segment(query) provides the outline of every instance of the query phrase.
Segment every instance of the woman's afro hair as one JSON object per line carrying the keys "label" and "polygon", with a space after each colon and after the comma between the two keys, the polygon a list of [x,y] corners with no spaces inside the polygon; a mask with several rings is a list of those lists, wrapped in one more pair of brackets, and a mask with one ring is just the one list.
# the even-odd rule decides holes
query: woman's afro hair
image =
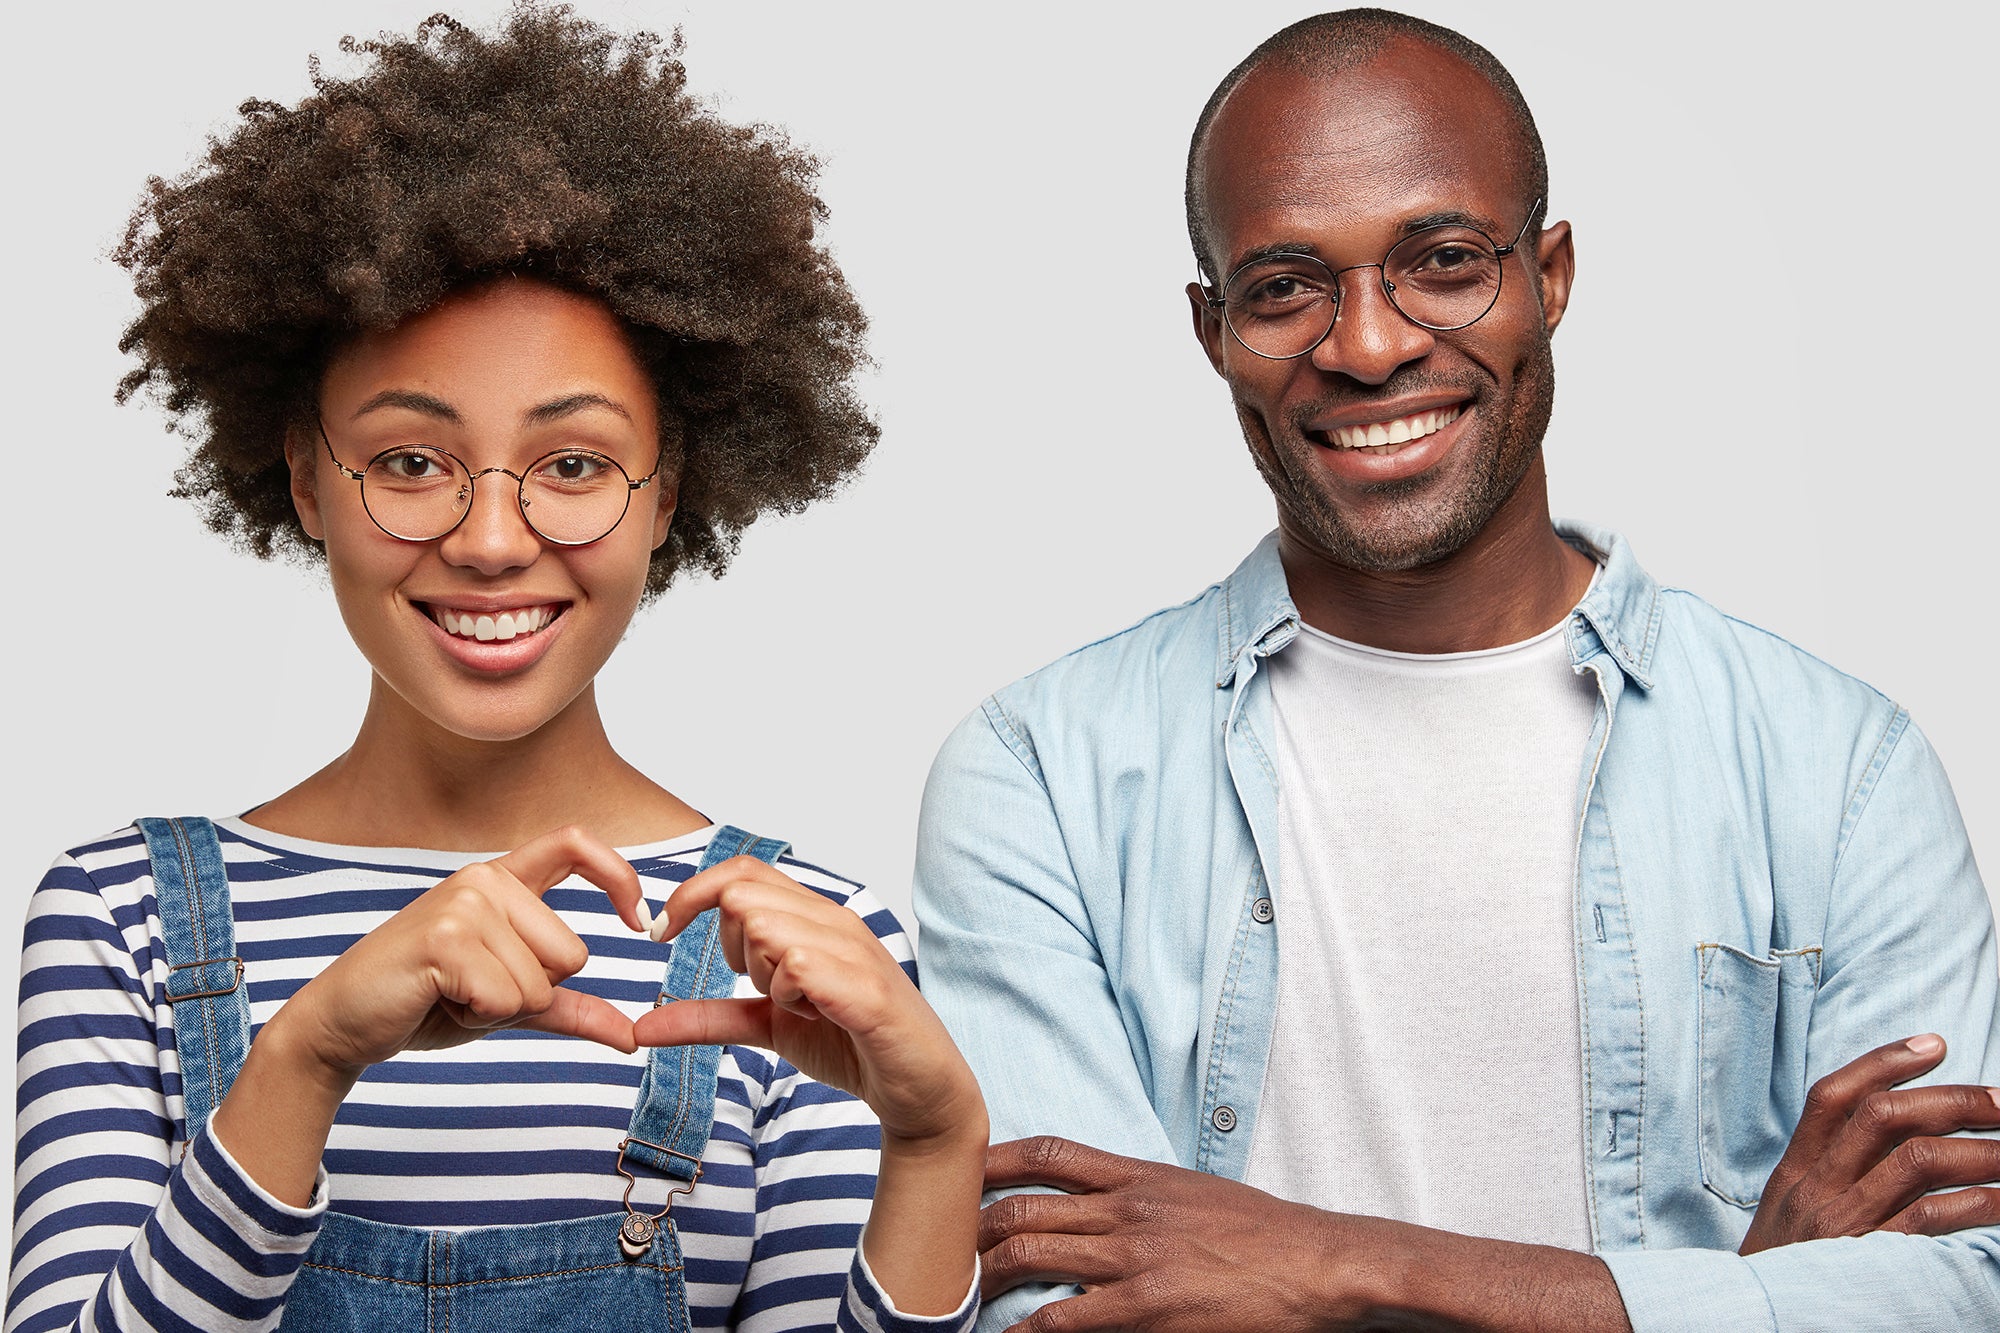
{"label": "woman's afro hair", "polygon": [[366,69],[344,80],[311,66],[315,91],[293,108],[253,99],[241,105],[242,121],[178,181],[151,180],[114,257],[132,273],[142,309],[120,343],[139,363],[120,383],[120,401],[146,388],[195,444],[175,492],[195,500],[208,524],[261,556],[320,553],[294,516],[283,449],[288,429],[312,430],[320,377],[331,353],[361,332],[391,328],[458,289],[498,275],[527,275],[600,300],[622,320],[659,393],[667,476],[678,474],[678,511],[648,574],[649,596],[687,566],[720,574],[748,524],[765,511],[795,511],[831,493],[864,459],[879,433],[852,389],[866,321],[830,256],[812,240],[826,209],[812,189],[818,163],[769,128],[727,125],[688,94],[679,38],[618,37],[560,7],[520,4],[490,37],[437,14],[411,35],[341,43]]}

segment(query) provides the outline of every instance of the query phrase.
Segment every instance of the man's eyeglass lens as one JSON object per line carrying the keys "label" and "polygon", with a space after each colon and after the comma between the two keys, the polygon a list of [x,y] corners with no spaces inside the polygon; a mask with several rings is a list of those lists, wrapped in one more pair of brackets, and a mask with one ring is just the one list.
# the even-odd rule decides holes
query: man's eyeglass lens
{"label": "man's eyeglass lens", "polygon": [[[1413,323],[1437,331],[1450,331],[1474,324],[1496,303],[1501,284],[1503,251],[1480,231],[1460,226],[1441,226],[1414,233],[1396,245],[1378,267],[1386,296]],[[1328,266],[1310,255],[1283,254],[1251,261],[1231,274],[1221,302],[1231,332],[1250,350],[1273,360],[1297,357],[1315,348],[1333,328],[1339,302],[1338,279]]]}
{"label": "man's eyeglass lens", "polygon": [[[617,461],[591,451],[568,450],[538,459],[518,480],[519,503],[528,525],[545,540],[562,545],[584,545],[604,537],[619,524],[628,506],[633,484]],[[420,445],[387,450],[370,461],[361,477],[362,500],[371,518],[389,534],[408,541],[427,541],[446,535],[462,520],[472,501],[475,479],[453,455]],[[513,479],[515,475],[502,469],[487,469]]]}

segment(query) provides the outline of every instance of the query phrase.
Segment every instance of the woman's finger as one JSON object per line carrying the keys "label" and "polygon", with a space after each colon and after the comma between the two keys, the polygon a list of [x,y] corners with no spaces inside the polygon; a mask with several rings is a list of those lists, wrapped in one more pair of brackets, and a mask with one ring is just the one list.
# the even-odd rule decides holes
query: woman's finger
{"label": "woman's finger", "polygon": [[775,1005],[809,1021],[819,1021],[824,1014],[809,995],[809,983],[806,978],[810,956],[803,947],[784,952],[759,986]]}
{"label": "woman's finger", "polygon": [[521,991],[511,971],[484,944],[455,950],[451,956],[434,963],[437,992],[456,1023],[470,1030],[483,1030],[501,1026],[521,1016]]}
{"label": "woman's finger", "polygon": [[733,998],[709,1000],[679,1000],[657,1007],[641,1017],[632,1027],[635,1041],[641,1046],[715,1045],[736,1044],[772,1049],[771,1002],[764,998]]}
{"label": "woman's finger", "polygon": [[553,988],[548,1007],[542,1012],[517,1023],[519,1027],[591,1040],[628,1054],[639,1048],[632,1021],[602,998],[558,986]]}
{"label": "woman's finger", "polygon": [[697,874],[675,888],[655,922],[653,937],[661,939],[675,937],[704,910],[722,906],[725,895],[734,896],[760,887],[796,899],[794,910],[833,921],[827,912],[847,910],[797,883],[773,867],[752,857],[737,856]]}
{"label": "woman's finger", "polygon": [[506,871],[532,894],[539,896],[574,874],[604,889],[628,927],[636,932],[643,930],[637,911],[642,889],[636,871],[609,844],[573,824],[544,834],[489,863]]}

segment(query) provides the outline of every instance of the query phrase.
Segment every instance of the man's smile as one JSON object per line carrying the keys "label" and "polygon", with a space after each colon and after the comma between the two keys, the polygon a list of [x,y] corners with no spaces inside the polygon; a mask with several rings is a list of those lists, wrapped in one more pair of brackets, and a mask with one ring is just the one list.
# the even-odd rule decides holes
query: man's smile
{"label": "man's smile", "polygon": [[1341,450],[1375,450],[1407,443],[1432,434],[1455,421],[1463,410],[1462,404],[1445,408],[1420,412],[1380,421],[1332,426],[1325,429],[1307,432],[1316,443]]}

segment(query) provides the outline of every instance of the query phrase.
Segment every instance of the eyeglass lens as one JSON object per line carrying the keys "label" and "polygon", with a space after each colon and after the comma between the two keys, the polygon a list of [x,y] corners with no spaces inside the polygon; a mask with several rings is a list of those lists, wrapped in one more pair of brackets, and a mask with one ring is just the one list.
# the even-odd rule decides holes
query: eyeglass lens
{"label": "eyeglass lens", "polygon": [[[581,545],[603,538],[619,524],[630,501],[630,478],[613,459],[588,451],[565,451],[536,460],[517,484],[519,502],[528,525],[545,540],[564,545]],[[373,458],[361,477],[362,498],[371,518],[389,534],[405,540],[422,541],[441,537],[457,526],[470,506],[476,481],[458,460],[444,451],[409,445],[387,451]],[[514,475],[494,470],[511,482]]]}
{"label": "eyeglass lens", "polygon": [[[1481,232],[1461,226],[1440,226],[1416,232],[1399,242],[1381,262],[1382,280],[1388,298],[1411,321],[1437,331],[1455,330],[1476,322],[1496,303],[1503,268],[1497,246]],[[1279,255],[1247,263],[1232,274],[1224,294],[1224,313],[1232,331],[1252,352],[1278,359],[1300,356],[1314,347],[1331,331],[1340,299],[1336,276],[1324,263],[1309,255]]]}

